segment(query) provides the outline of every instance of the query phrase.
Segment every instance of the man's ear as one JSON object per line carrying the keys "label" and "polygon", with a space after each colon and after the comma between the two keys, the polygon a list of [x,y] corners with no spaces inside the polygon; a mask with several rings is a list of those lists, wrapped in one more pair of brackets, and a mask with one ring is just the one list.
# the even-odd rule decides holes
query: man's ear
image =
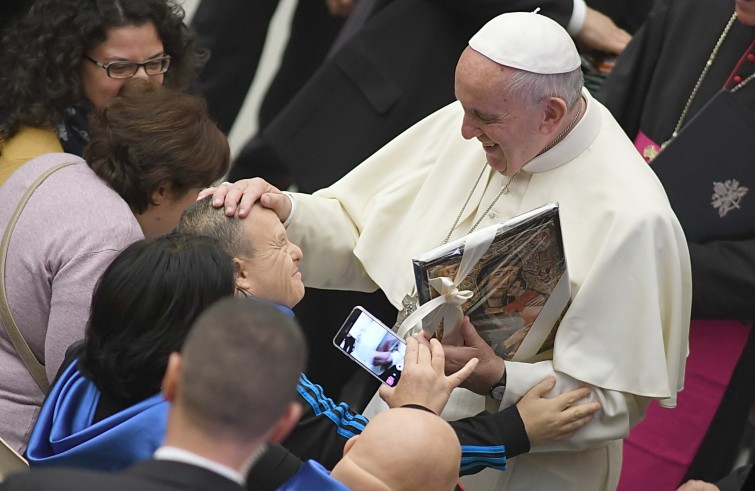
{"label": "man's ear", "polygon": [[234,277],[234,282],[236,287],[245,290],[250,288],[249,279],[249,273],[246,268],[243,260],[233,256],[232,260],[234,267],[235,274]]}
{"label": "man's ear", "polygon": [[180,382],[182,367],[182,357],[177,351],[170,354],[167,368],[163,378],[161,391],[164,398],[172,404],[175,400]]}
{"label": "man's ear", "polygon": [[294,428],[301,416],[303,410],[302,406],[298,402],[292,401],[278,420],[272,429],[267,440],[268,442],[275,443],[281,442],[290,432]]}
{"label": "man's ear", "polygon": [[540,131],[545,135],[551,135],[555,133],[559,130],[559,126],[563,121],[568,111],[566,103],[563,99],[556,97],[548,97],[545,102],[545,107],[543,115],[543,119],[540,126]]}

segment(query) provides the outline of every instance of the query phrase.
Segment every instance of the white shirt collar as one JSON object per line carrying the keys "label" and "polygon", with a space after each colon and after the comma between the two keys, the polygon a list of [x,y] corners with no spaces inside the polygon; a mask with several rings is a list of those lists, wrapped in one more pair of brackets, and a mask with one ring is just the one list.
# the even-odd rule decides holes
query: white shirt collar
{"label": "white shirt collar", "polygon": [[196,454],[180,448],[168,446],[161,446],[153,453],[153,458],[159,460],[166,460],[180,462],[203,468],[220,475],[239,484],[240,486],[245,487],[246,483],[245,477],[238,471],[229,467]]}
{"label": "white shirt collar", "polygon": [[564,139],[546,152],[536,157],[522,167],[525,172],[535,173],[549,171],[567,163],[579,155],[592,144],[600,132],[602,125],[602,115],[598,104],[584,87],[582,93],[586,102],[585,114]]}

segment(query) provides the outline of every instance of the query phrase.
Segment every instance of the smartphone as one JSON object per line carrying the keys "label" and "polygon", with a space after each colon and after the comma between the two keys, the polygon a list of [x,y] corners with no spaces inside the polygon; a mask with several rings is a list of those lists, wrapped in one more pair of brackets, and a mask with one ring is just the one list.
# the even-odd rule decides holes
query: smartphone
{"label": "smartphone", "polygon": [[374,376],[391,387],[397,384],[402,371],[406,346],[404,341],[398,337],[395,333],[362,307],[357,305],[351,312],[344,323],[335,336],[333,342],[337,348]]}

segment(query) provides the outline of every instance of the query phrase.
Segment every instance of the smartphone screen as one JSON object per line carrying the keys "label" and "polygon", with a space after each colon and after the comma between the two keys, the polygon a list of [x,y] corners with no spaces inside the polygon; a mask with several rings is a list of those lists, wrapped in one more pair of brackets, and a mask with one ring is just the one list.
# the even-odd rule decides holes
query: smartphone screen
{"label": "smartphone screen", "polygon": [[374,376],[391,387],[397,384],[402,371],[406,344],[395,333],[367,311],[361,307],[357,306],[351,312],[333,340],[335,346]]}

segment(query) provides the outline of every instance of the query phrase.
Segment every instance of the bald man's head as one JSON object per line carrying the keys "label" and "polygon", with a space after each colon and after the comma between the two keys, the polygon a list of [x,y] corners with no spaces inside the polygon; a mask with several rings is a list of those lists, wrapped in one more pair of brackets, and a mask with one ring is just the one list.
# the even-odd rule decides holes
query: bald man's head
{"label": "bald man's head", "polygon": [[416,409],[396,408],[383,412],[372,419],[360,436],[354,438],[347,443],[342,460],[334,468],[331,475],[346,486],[366,491],[411,491],[419,489],[453,490],[457,482],[461,455],[460,443],[455,433],[448,423],[432,413]]}

